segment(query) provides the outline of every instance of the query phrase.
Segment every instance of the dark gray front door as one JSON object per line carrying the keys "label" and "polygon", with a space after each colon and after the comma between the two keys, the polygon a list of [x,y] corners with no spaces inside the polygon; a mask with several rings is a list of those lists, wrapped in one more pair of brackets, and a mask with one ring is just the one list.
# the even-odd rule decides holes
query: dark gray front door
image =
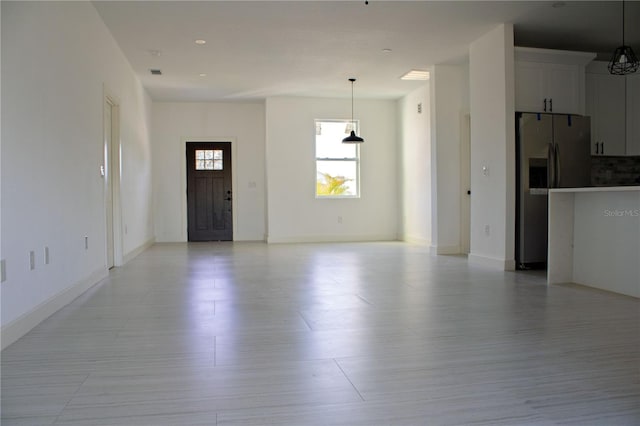
{"label": "dark gray front door", "polygon": [[186,156],[187,166],[187,197],[188,219],[188,241],[233,241],[232,202],[231,143],[227,142],[187,142]]}

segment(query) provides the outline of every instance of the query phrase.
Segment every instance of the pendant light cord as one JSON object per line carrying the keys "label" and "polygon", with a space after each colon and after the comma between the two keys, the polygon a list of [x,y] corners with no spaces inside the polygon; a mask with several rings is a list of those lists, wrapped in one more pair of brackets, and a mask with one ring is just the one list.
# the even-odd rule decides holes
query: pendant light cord
{"label": "pendant light cord", "polygon": [[625,4],[624,0],[622,2],[622,44],[624,47],[625,43]]}
{"label": "pendant light cord", "polygon": [[354,85],[355,79],[350,79],[352,86],[351,112],[351,120],[353,126],[354,124],[354,118],[353,120],[354,114]]}

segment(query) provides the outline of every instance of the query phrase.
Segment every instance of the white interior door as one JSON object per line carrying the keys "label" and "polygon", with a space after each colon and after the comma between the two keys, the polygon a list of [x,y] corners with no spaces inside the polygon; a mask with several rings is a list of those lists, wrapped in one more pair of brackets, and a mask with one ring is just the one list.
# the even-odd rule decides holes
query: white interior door
{"label": "white interior door", "polygon": [[113,163],[112,159],[113,145],[113,104],[106,98],[104,108],[104,167],[103,171],[105,179],[105,196],[106,230],[106,245],[107,269],[114,267],[114,220],[113,173]]}

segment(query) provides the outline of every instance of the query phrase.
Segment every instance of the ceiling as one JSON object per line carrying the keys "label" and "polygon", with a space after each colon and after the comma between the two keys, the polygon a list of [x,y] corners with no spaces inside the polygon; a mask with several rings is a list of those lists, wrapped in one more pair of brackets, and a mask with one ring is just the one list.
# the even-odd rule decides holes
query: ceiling
{"label": "ceiling", "polygon": [[[397,99],[425,83],[399,80],[400,76],[414,68],[427,70],[430,65],[466,62],[469,43],[503,22],[514,23],[516,45],[536,47],[597,52],[604,61],[622,41],[622,3],[617,1],[394,1],[370,0],[368,5],[363,1],[237,1],[93,1],[95,7],[153,99],[157,101],[248,101],[274,96],[348,97],[351,93],[348,78],[355,77],[355,97]],[[626,42],[640,52],[640,1],[625,1]],[[150,69],[161,69],[162,75],[150,75]],[[206,40],[206,45],[195,44],[198,39]]]}

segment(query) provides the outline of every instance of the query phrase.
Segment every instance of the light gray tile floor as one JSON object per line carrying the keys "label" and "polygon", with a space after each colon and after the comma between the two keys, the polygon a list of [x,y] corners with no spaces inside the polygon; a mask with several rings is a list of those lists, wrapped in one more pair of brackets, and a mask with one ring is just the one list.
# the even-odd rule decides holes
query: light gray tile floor
{"label": "light gray tile floor", "polygon": [[503,272],[469,264],[462,256],[431,256],[424,247],[399,243],[265,245],[261,243],[157,244],[130,262],[2,352],[2,425],[461,425],[640,425],[640,300],[574,285],[547,287],[543,272]]}

